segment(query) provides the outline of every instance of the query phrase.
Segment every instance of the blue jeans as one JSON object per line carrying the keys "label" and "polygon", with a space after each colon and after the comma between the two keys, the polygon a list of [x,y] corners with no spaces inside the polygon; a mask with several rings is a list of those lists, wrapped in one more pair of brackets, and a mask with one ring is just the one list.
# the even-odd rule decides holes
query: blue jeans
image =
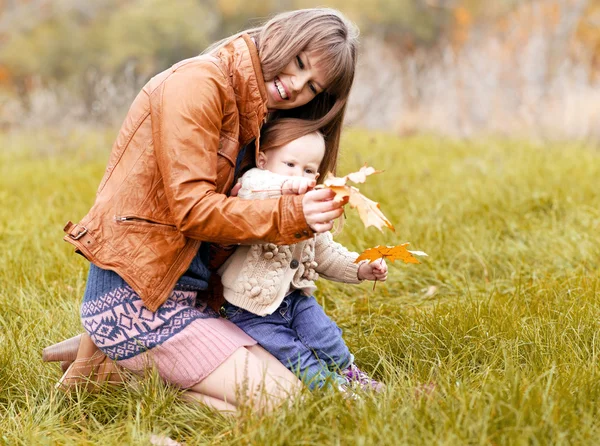
{"label": "blue jeans", "polygon": [[320,388],[327,384],[343,384],[347,382],[338,372],[351,365],[353,358],[341,336],[342,331],[325,313],[313,296],[304,296],[298,290],[287,295],[276,311],[264,317],[256,315],[229,303],[225,304],[226,317],[254,339],[288,368],[302,379],[311,389]]}

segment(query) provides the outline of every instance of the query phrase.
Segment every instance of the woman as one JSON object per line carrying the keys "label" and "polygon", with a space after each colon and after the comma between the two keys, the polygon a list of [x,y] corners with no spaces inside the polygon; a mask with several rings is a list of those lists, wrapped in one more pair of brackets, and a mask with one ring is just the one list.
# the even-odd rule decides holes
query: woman
{"label": "woman", "polygon": [[[256,202],[226,196],[242,157],[239,149],[254,140],[258,152],[260,127],[266,120],[293,117],[306,120],[289,135],[290,140],[319,129],[326,138],[327,150],[320,171],[335,171],[342,122],[356,63],[357,30],[339,12],[329,9],[308,9],[279,14],[265,24],[215,44],[201,56],[182,61],[151,79],[133,102],[111,152],[110,159],[91,211],[77,224],[67,223],[65,240],[92,263],[81,310],[82,322],[87,333],[77,340],[77,358],[60,381],[65,386],[91,374],[98,380],[111,376],[115,359],[120,366],[137,373],[155,366],[163,379],[186,390],[187,396],[222,410],[234,410],[241,396],[259,408],[285,399],[300,386],[296,377],[243,332],[195,298],[208,285],[209,242],[224,244],[250,244],[259,241],[281,244],[295,243],[330,229],[343,210],[327,189]],[[53,359],[70,359],[56,353]],[[272,398],[257,398],[267,393]]]}

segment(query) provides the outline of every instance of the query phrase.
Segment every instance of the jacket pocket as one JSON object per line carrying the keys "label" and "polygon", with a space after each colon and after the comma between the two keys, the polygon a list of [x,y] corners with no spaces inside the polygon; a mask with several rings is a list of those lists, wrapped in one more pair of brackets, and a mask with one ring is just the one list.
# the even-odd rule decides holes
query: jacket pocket
{"label": "jacket pocket", "polygon": [[156,221],[143,217],[132,215],[126,216],[115,216],[114,218],[118,225],[129,227],[133,230],[138,230],[147,232],[149,230],[165,233],[174,233],[179,232],[176,226],[168,223]]}

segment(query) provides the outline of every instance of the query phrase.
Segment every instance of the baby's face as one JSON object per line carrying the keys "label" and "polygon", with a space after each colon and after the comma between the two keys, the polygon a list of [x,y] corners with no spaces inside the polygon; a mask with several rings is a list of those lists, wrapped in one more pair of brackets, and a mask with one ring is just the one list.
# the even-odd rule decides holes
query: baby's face
{"label": "baby's face", "polygon": [[325,150],[325,144],[322,136],[316,133],[312,133],[292,141],[278,149],[274,149],[259,153],[257,164],[259,168],[267,170],[280,175],[304,177],[314,179],[318,178],[318,168],[324,156]]}

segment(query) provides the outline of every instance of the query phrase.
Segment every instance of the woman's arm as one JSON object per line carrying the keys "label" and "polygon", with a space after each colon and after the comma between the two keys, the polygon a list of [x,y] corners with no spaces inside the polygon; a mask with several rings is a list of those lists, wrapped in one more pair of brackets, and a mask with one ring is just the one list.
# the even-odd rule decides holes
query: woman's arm
{"label": "woman's arm", "polygon": [[[229,197],[217,192],[217,164],[222,122],[226,117],[226,100],[230,87],[226,78],[217,65],[211,61],[203,60],[180,66],[151,96],[154,144],[167,199],[175,223],[179,230],[188,237],[221,243],[255,243],[259,241],[279,243],[294,243],[313,235],[302,206],[303,196],[286,195],[276,199],[251,202]],[[225,153],[233,164],[237,154]],[[314,209],[315,203],[309,203]],[[325,209],[321,206],[321,214]]]}

